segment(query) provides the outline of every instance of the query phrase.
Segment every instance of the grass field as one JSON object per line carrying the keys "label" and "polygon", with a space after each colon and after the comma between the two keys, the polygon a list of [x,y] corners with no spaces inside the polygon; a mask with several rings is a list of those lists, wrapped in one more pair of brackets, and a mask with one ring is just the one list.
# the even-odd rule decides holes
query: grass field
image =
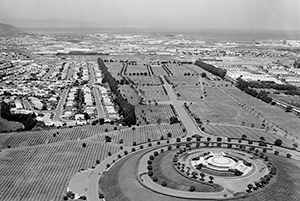
{"label": "grass field", "polygon": [[164,90],[163,86],[139,86],[138,89],[144,97],[146,102],[148,103],[149,101],[153,102],[154,101],[168,101],[169,99],[169,97],[166,93],[165,88]]}
{"label": "grass field", "polygon": [[177,116],[171,106],[171,105],[160,104],[158,105],[137,105],[135,109],[137,119],[137,123],[140,125],[148,124],[165,123],[169,123],[170,121],[170,117],[175,116]]}
{"label": "grass field", "polygon": [[205,132],[216,136],[220,136],[236,138],[241,138],[244,133],[246,135],[248,139],[253,140],[260,140],[260,137],[264,137],[266,141],[270,143],[274,143],[276,139],[282,139],[283,143],[283,147],[284,146],[292,147],[293,142],[288,139],[285,138],[277,135],[273,132],[268,132],[264,130],[260,129],[255,129],[246,127],[238,126],[234,126],[214,125],[205,125],[204,128],[205,128]]}
{"label": "grass field", "polygon": [[61,200],[66,193],[66,188],[69,181],[73,175],[80,170],[90,168],[96,165],[96,160],[102,160],[107,157],[108,152],[114,153],[118,151],[118,147],[95,142],[87,142],[87,146],[83,148],[80,142],[64,142],[62,143],[49,145],[7,150],[4,152],[0,153],[0,181],[0,200],[10,201],[21,200],[31,201],[52,200]]}
{"label": "grass field", "polygon": [[123,97],[127,99],[129,103],[133,105],[137,105],[140,101],[140,97],[139,96],[134,89],[133,89],[128,85],[123,85],[119,86],[119,89]]}
{"label": "grass field", "polygon": [[194,75],[194,72],[185,67],[185,65],[173,64],[166,64],[165,66],[171,71],[174,76],[182,76],[186,74]]}
{"label": "grass field", "polygon": [[176,85],[176,84],[181,85],[192,85],[197,86],[195,85],[199,83],[199,77],[195,76],[167,76],[166,79],[169,80],[170,83]]}
{"label": "grass field", "polygon": [[163,75],[168,76],[168,74],[161,65],[151,65],[151,67],[150,67],[152,70],[154,75],[159,76]]}
{"label": "grass field", "polygon": [[151,141],[160,140],[162,136],[166,139],[167,139],[167,134],[170,132],[172,135],[172,137],[180,137],[186,134],[183,130],[184,127],[179,123],[177,124],[171,124],[149,125],[137,127],[134,129],[130,128],[118,131],[114,131],[97,135],[90,138],[88,140],[95,141],[105,142],[105,135],[107,135],[111,137],[112,144],[113,143],[119,144],[119,143],[122,138],[123,142],[123,145],[130,146],[132,146],[134,141],[138,144],[147,142],[149,138]]}
{"label": "grass field", "polygon": [[277,126],[287,131],[291,134],[297,137],[300,137],[299,132],[300,119],[294,114],[290,113],[286,113],[283,109],[267,104],[260,100],[251,96],[240,90],[234,87],[230,87],[232,88],[227,88],[226,91],[232,96],[236,98],[243,103],[252,108],[258,113],[260,113],[264,118],[273,123]]}
{"label": "grass field", "polygon": [[[109,131],[120,128],[122,128],[116,125],[105,124],[103,125],[96,125],[94,126],[90,125],[79,127],[59,129],[55,129],[39,131],[35,131],[19,132],[7,134],[0,134],[0,149],[8,148],[6,147],[10,146],[11,148],[29,146],[41,145],[45,144],[58,142],[72,140],[84,139],[100,133],[104,133],[106,130]],[[54,138],[53,134],[57,135]]]}
{"label": "grass field", "polygon": [[133,81],[136,85],[148,85],[152,86],[161,85],[162,83],[161,79],[159,77],[155,76],[150,76],[152,77],[146,76],[130,76],[129,79]]}

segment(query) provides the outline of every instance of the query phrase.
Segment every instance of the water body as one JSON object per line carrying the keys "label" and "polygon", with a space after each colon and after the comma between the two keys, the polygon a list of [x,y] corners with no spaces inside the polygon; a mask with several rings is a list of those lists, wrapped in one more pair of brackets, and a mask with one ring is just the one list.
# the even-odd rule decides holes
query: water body
{"label": "water body", "polygon": [[53,27],[41,27],[37,28],[27,27],[22,27],[22,30],[32,33],[49,34],[84,34],[95,33],[118,34],[136,34],[154,36],[169,36],[181,34],[185,36],[189,36],[196,39],[205,40],[220,41],[224,40],[233,41],[243,41],[266,40],[300,40],[300,30],[253,30],[215,29],[169,29],[147,28],[143,28],[103,27],[90,27],[86,28],[68,27],[61,28]]}

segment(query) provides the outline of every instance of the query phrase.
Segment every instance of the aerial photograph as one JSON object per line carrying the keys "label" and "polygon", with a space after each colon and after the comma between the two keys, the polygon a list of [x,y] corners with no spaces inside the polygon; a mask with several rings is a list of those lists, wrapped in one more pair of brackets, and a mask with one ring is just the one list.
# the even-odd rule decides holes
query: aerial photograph
{"label": "aerial photograph", "polygon": [[0,201],[63,201],[68,200],[109,201],[300,201],[300,0],[0,0]]}

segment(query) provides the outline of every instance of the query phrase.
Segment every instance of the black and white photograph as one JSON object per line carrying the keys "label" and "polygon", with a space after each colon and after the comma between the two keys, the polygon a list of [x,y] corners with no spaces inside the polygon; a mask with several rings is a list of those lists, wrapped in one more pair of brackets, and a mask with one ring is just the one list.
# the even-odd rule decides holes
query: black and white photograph
{"label": "black and white photograph", "polygon": [[224,201],[300,201],[300,0],[0,0],[0,201]]}

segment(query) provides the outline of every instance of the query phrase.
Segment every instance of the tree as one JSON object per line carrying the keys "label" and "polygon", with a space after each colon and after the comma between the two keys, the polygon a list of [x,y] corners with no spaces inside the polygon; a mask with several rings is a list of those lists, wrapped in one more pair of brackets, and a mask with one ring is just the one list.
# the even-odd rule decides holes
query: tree
{"label": "tree", "polygon": [[205,173],[201,172],[200,174],[202,182],[203,180],[204,182]]}
{"label": "tree", "polygon": [[111,142],[111,137],[110,137],[106,135],[105,138],[106,143],[107,142]]}
{"label": "tree", "polygon": [[213,176],[209,176],[210,181],[208,182],[213,183],[214,177]]}
{"label": "tree", "polygon": [[274,143],[276,146],[281,146],[283,142],[282,141],[281,139],[276,139]]}
{"label": "tree", "polygon": [[162,186],[166,187],[167,186],[167,182],[165,181],[163,181],[162,184]]}
{"label": "tree", "polygon": [[192,176],[195,180],[196,179],[198,175],[199,174],[195,171],[192,172]]}
{"label": "tree", "polygon": [[249,184],[247,185],[249,192],[253,189],[253,185],[251,184]]}
{"label": "tree", "polygon": [[285,112],[291,112],[293,108],[291,106],[287,106],[285,109]]}
{"label": "tree", "polygon": [[82,147],[86,148],[84,147],[86,147],[86,143],[82,143]]}
{"label": "tree", "polygon": [[87,120],[90,118],[88,114],[87,113],[83,113],[84,115],[84,119]]}
{"label": "tree", "polygon": [[170,124],[174,124],[179,122],[177,117],[176,116],[172,116],[171,118],[170,116]]}
{"label": "tree", "polygon": [[169,133],[167,133],[167,137],[170,138],[172,137],[172,135],[169,131]]}
{"label": "tree", "polygon": [[243,140],[247,139],[247,135],[243,134],[242,137]]}
{"label": "tree", "polygon": [[196,190],[195,186],[190,186],[190,189],[188,189],[192,192],[194,192]]}

